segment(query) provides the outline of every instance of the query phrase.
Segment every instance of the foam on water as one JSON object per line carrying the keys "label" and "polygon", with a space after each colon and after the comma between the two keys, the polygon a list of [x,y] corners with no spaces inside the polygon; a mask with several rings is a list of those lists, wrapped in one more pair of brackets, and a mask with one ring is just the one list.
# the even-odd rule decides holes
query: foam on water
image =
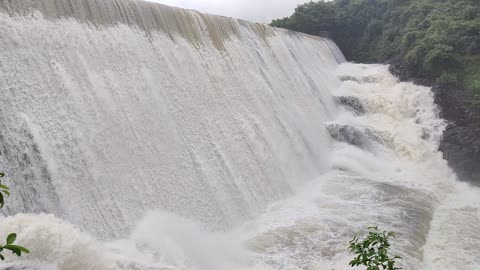
{"label": "foam on water", "polygon": [[[252,270],[346,269],[350,258],[345,247],[354,234],[373,224],[398,233],[394,252],[404,256],[404,269],[479,269],[480,221],[479,189],[458,182],[437,149],[446,123],[438,117],[430,88],[397,82],[384,65],[363,65],[347,63],[332,41],[241,21],[137,1],[121,0],[0,1],[0,85],[2,89],[0,115],[0,165],[9,176],[6,182],[15,190],[6,210],[11,216],[0,218],[0,236],[13,231],[18,232],[18,242],[30,248],[32,253],[20,258],[9,256],[5,269],[83,270],[88,269],[177,270]],[[361,104],[361,113],[337,102],[342,96]],[[332,139],[326,127],[349,127],[336,129]],[[354,137],[362,138],[362,144],[354,143]]]}

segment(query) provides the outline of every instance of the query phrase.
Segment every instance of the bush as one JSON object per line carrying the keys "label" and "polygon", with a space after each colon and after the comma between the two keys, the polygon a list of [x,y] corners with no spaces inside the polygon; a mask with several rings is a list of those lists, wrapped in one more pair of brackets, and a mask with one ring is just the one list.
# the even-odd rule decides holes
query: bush
{"label": "bush", "polygon": [[369,227],[368,232],[365,238],[361,239],[356,235],[349,243],[349,251],[355,254],[357,256],[348,264],[353,267],[362,265],[366,267],[366,270],[399,270],[400,268],[395,266],[397,260],[401,260],[401,256],[395,256],[391,257],[388,253],[391,246],[388,239],[396,237],[394,233],[385,231],[382,232],[378,230],[378,227]]}
{"label": "bush", "polygon": [[457,85],[458,83],[458,77],[456,73],[446,72],[444,72],[436,81],[437,84],[442,85]]}
{"label": "bush", "polygon": [[480,76],[479,78],[480,70],[480,54],[479,56],[473,57],[465,57],[462,59],[463,67],[463,80],[467,89],[477,94],[478,95],[480,95]]}
{"label": "bush", "polygon": [[480,95],[480,78],[476,78],[478,79],[473,80],[469,82],[468,81],[467,87],[469,90],[477,94],[478,95]]}

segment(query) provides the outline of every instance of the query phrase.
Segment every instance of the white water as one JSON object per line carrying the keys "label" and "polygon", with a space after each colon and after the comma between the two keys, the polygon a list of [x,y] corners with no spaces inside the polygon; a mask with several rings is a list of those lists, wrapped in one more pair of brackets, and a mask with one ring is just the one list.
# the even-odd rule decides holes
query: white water
{"label": "white water", "polygon": [[[405,256],[405,269],[479,269],[480,235],[480,190],[458,182],[436,149],[445,124],[437,115],[430,89],[396,81],[385,66],[348,64],[331,41],[235,20],[135,1],[44,0],[0,2],[0,84],[1,164],[8,176],[5,182],[15,190],[6,210],[11,216],[0,220],[0,236],[12,231],[19,232],[18,242],[32,249],[28,256],[8,259],[44,269],[196,269],[200,270],[273,269],[346,269],[350,257],[344,248],[354,234],[373,224],[398,232],[396,252]],[[334,141],[325,128],[332,125],[348,125],[366,134],[376,134],[362,147]],[[335,103],[334,96],[357,96],[364,104],[368,113],[361,116]],[[13,215],[19,212],[38,213]]]}

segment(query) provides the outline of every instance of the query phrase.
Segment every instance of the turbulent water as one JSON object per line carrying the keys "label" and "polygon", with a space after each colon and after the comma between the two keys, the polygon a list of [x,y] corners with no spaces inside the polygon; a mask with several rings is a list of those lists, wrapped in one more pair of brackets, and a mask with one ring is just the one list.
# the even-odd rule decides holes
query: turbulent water
{"label": "turbulent water", "polygon": [[396,231],[395,252],[403,256],[405,269],[480,269],[480,190],[458,182],[437,149],[446,122],[438,117],[430,89],[397,81],[383,65],[348,64],[332,41],[233,19],[131,0],[0,0],[0,126],[0,167],[9,175],[4,181],[14,189],[0,223],[0,236],[12,231],[18,232],[18,242],[30,248],[32,253],[21,258],[7,257],[14,269],[39,269],[230,270],[259,269],[263,270],[346,269],[350,256],[345,247],[353,235],[371,225]]}

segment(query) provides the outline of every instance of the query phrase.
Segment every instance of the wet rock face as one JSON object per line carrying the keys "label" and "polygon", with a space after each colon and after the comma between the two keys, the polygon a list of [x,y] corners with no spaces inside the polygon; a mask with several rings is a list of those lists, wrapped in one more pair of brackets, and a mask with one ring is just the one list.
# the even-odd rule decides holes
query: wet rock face
{"label": "wet rock face", "polygon": [[470,92],[463,90],[440,86],[434,86],[433,91],[435,95],[435,101],[441,109],[441,116],[450,122],[444,133],[440,148],[449,164],[456,172],[460,180],[471,182],[480,186],[480,107],[470,103],[474,97]]}
{"label": "wet rock face", "polygon": [[406,81],[412,78],[411,74],[409,74],[408,69],[402,64],[400,56],[396,56],[391,58],[384,61],[384,64],[388,64],[389,66],[389,71],[393,74],[401,81]]}
{"label": "wet rock face", "polygon": [[375,83],[379,81],[376,78],[367,76],[363,77],[344,76],[343,76],[342,75],[339,79],[343,82],[347,81],[351,81],[359,83]]}
{"label": "wet rock face", "polygon": [[372,146],[372,141],[378,141],[378,137],[374,133],[373,131],[369,130],[361,130],[352,126],[346,125],[336,124],[332,124],[327,126],[327,130],[332,138],[338,141],[347,143],[358,147],[364,149],[368,149]]}
{"label": "wet rock face", "polygon": [[361,115],[366,113],[366,109],[364,104],[363,103],[358,97],[350,96],[339,96],[341,97],[336,97],[336,100],[338,104],[343,106],[351,110],[356,113],[356,114]]}
{"label": "wet rock face", "polygon": [[455,86],[444,86],[436,85],[430,78],[418,78],[408,72],[408,69],[402,65],[399,57],[395,57],[384,62],[390,65],[389,70],[402,81],[412,81],[417,84],[424,85],[432,87],[434,94],[435,103],[440,107],[440,116],[450,122],[444,133],[439,149],[451,167],[457,174],[459,180],[469,182],[480,187],[480,105],[474,105],[472,102],[475,98],[473,93]]}

